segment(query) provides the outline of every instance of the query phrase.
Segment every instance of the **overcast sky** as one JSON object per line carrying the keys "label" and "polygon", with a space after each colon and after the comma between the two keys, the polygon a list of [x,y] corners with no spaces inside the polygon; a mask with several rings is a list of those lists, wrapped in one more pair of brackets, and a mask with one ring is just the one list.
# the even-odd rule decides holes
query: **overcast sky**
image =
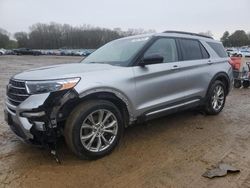
{"label": "overcast sky", "polygon": [[134,28],[153,29],[159,32],[166,30],[178,30],[194,32],[204,32],[209,30],[213,33],[215,38],[219,39],[225,30],[232,32],[239,29],[250,31],[250,0],[0,0],[0,27],[12,33],[19,31],[28,31],[29,26],[38,22],[47,23],[51,22],[66,23],[76,26],[76,25],[89,24],[95,26],[110,28],[114,28],[119,27],[123,29]]}

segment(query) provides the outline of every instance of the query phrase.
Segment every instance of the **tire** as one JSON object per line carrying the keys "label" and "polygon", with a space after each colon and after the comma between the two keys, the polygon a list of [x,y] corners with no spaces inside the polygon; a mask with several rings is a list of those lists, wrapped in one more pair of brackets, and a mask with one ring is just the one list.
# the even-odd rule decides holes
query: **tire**
{"label": "tire", "polygon": [[250,85],[250,81],[248,80],[244,80],[242,84],[243,86],[243,88],[248,88]]}
{"label": "tire", "polygon": [[[67,144],[71,151],[76,154],[79,158],[86,159],[97,159],[107,155],[112,152],[118,143],[121,138],[123,133],[124,127],[122,116],[118,108],[112,103],[108,101],[102,100],[96,100],[94,101],[87,101],[82,103],[75,108],[70,115],[66,122],[64,132],[64,136]],[[102,110],[103,111],[102,122],[99,118]],[[114,127],[104,128],[111,125]],[[98,121],[103,123],[97,124]]]}
{"label": "tire", "polygon": [[[224,107],[226,99],[226,88],[223,82],[216,80],[210,87],[208,91],[205,107],[205,110],[206,114],[211,115],[216,115],[220,113]],[[220,88],[220,90],[217,89]],[[220,93],[222,94],[217,94]]]}
{"label": "tire", "polygon": [[240,88],[242,86],[241,81],[242,80],[234,80],[234,87],[236,88]]}
{"label": "tire", "polygon": [[1,53],[0,51],[0,56],[3,55],[2,51]]}

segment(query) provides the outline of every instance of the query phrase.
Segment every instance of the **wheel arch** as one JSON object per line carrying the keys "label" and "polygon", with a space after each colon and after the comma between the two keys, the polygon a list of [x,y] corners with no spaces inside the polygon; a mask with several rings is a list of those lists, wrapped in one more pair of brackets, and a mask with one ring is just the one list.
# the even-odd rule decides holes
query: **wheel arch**
{"label": "wheel arch", "polygon": [[208,88],[207,87],[206,98],[209,90],[209,89],[213,83],[217,80],[218,80],[224,83],[226,88],[226,94],[227,96],[230,90],[230,80],[227,74],[228,73],[222,72],[220,72],[215,75],[214,76],[210,82]]}
{"label": "wheel arch", "polygon": [[67,113],[64,114],[70,114],[77,105],[85,101],[92,100],[106,100],[111,102],[118,107],[118,108],[122,114],[123,117],[125,121],[125,127],[126,127],[131,124],[135,119],[132,112],[132,106],[131,104],[125,95],[117,91],[108,89],[95,89],[80,94],[79,93],[78,98],[73,101],[66,104],[65,105],[62,109],[62,110]]}

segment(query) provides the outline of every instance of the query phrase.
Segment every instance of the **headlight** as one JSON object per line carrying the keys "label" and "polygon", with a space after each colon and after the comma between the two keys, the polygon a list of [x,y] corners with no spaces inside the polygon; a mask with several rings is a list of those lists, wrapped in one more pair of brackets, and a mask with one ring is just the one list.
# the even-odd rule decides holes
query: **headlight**
{"label": "headlight", "polygon": [[26,81],[26,87],[29,94],[37,94],[50,92],[59,91],[72,88],[79,82],[80,78],[71,78],[67,79],[50,80],[46,81]]}

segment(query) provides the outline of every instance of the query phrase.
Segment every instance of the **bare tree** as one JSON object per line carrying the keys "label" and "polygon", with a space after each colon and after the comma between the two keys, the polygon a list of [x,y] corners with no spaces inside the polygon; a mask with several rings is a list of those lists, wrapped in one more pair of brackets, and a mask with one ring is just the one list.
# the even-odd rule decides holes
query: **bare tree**
{"label": "bare tree", "polygon": [[205,32],[200,32],[199,34],[211,37],[213,37],[213,35],[211,31],[209,30]]}
{"label": "bare tree", "polygon": [[18,32],[14,34],[14,38],[17,40],[18,46],[19,47],[27,47],[29,42],[28,35],[26,32]]}
{"label": "bare tree", "polygon": [[16,33],[15,37],[18,42],[19,47],[27,47],[41,49],[47,49],[70,48],[97,48],[110,41],[121,37],[142,34],[155,32],[154,30],[134,29],[129,29],[123,32],[121,28],[116,28],[112,30],[98,27],[94,27],[89,25],[83,25],[74,27],[68,24],[60,24],[52,22],[48,24],[39,23],[32,25],[29,29],[29,33],[21,32]]}

